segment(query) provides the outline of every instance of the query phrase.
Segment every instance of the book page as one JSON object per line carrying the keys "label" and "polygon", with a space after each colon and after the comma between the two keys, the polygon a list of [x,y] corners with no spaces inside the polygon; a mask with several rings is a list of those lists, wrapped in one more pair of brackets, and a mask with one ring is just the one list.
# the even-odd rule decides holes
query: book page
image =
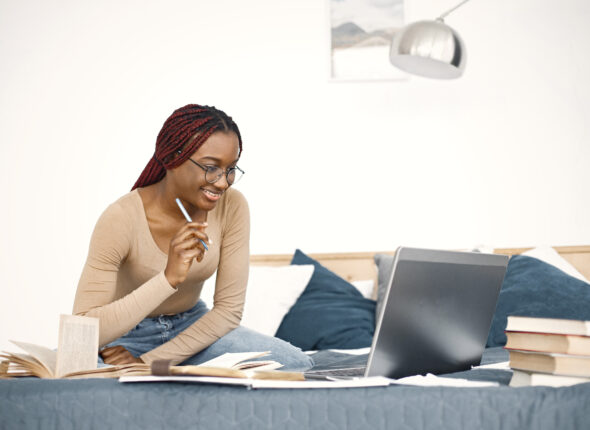
{"label": "book page", "polygon": [[241,362],[233,366],[234,369],[244,370],[255,369],[256,371],[265,370],[274,370],[283,367],[283,365],[276,361],[269,360],[267,361],[249,361]]}
{"label": "book page", "polygon": [[57,352],[45,347],[38,345],[32,344],[25,342],[11,340],[10,342],[14,344],[33,357],[41,364],[46,371],[47,376],[43,376],[39,375],[41,377],[53,377],[55,373]]}
{"label": "book page", "polygon": [[98,351],[99,325],[99,320],[95,318],[71,315],[60,315],[60,320],[58,342],[58,349],[56,369],[55,373],[56,377],[60,377],[66,374],[93,369],[97,369]]}
{"label": "book page", "polygon": [[52,378],[53,374],[48,371],[43,364],[31,355],[22,353],[12,353],[4,352],[0,354],[0,359],[7,359],[4,361],[0,362],[0,377],[23,376],[35,376],[43,378]]}
{"label": "book page", "polygon": [[[263,352],[255,352],[233,353],[226,353],[219,356],[199,365],[199,366],[212,367],[229,368],[233,368],[240,369],[239,364],[243,361],[261,357],[268,355],[271,351],[267,351]],[[264,362],[260,365],[268,364],[268,362]],[[253,368],[250,365],[249,368]]]}
{"label": "book page", "polygon": [[87,370],[71,373],[64,376],[66,378],[70,379],[93,378],[118,378],[124,376],[147,376],[151,375],[150,365],[141,363],[130,363],[132,364],[113,365],[109,365],[91,370]]}

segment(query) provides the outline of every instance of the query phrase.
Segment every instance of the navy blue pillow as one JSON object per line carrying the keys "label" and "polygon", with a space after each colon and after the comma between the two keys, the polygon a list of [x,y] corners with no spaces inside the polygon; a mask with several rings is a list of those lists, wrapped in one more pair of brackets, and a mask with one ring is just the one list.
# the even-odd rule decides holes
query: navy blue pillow
{"label": "navy blue pillow", "polygon": [[316,267],[309,283],[298,299],[283,319],[275,336],[284,340],[304,350],[341,349],[350,349],[367,347],[371,345],[375,324],[375,301],[364,298],[360,292],[351,284],[329,270],[297,249],[291,263],[297,265],[312,264]]}
{"label": "navy blue pillow", "polygon": [[590,284],[568,275],[559,269],[538,259],[526,256],[517,255],[512,257],[509,262],[486,345],[487,347],[504,346],[506,342],[505,328],[508,315],[590,320]]}

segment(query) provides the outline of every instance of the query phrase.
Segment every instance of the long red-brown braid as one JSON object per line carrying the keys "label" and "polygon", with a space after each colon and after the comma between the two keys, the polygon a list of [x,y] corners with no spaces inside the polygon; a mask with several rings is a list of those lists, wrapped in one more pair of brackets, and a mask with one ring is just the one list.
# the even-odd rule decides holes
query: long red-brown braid
{"label": "long red-brown braid", "polygon": [[176,167],[186,161],[209,137],[213,133],[217,131],[231,131],[236,133],[238,137],[240,155],[242,151],[242,139],[238,128],[232,118],[214,107],[191,104],[176,110],[165,122],[157,137],[155,153],[148,163],[132,188],[144,187],[160,181],[166,175],[166,170]]}

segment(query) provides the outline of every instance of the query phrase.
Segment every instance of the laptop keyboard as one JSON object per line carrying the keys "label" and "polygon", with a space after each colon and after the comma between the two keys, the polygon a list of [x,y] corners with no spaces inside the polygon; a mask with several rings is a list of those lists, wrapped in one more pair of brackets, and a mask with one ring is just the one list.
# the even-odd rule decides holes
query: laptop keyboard
{"label": "laptop keyboard", "polygon": [[329,376],[332,377],[361,377],[365,375],[366,365],[361,367],[349,368],[333,369],[321,370],[306,372],[305,371],[303,376],[312,378],[316,377],[320,378]]}

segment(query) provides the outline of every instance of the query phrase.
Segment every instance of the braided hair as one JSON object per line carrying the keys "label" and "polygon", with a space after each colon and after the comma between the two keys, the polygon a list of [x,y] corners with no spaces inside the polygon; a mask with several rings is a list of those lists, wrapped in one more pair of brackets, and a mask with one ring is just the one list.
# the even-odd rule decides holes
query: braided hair
{"label": "braided hair", "polygon": [[218,131],[233,132],[237,135],[239,143],[239,155],[242,151],[242,140],[238,127],[230,116],[212,106],[190,104],[176,110],[172,114],[165,122],[157,137],[155,152],[134,185],[132,190],[159,182],[166,175],[166,170],[174,168],[186,161],[213,133]]}

